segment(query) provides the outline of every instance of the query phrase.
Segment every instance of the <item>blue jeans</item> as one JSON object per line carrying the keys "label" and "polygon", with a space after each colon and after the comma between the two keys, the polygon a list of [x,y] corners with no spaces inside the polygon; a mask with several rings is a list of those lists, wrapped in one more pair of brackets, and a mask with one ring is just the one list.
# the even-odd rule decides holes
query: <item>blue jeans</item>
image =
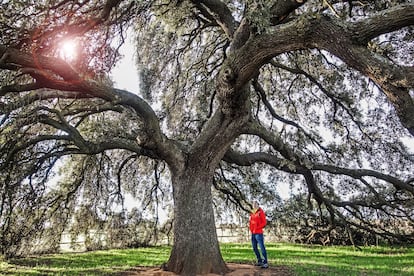
{"label": "blue jeans", "polygon": [[[259,263],[267,263],[267,254],[266,249],[264,243],[264,238],[263,234],[252,234],[251,237],[251,239],[253,250],[256,256]],[[263,259],[261,256],[258,249],[258,245],[259,245],[261,253],[263,257]]]}

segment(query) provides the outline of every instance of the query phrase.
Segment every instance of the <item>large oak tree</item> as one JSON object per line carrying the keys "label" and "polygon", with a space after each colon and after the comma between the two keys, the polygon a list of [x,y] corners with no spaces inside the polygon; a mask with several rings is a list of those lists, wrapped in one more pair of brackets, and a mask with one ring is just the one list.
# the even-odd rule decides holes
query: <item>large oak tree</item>
{"label": "large oak tree", "polygon": [[[13,236],[6,233],[19,221],[19,214],[29,213],[37,219],[24,229],[27,236],[39,224],[50,223],[41,218],[51,209],[64,213],[81,191],[97,189],[119,192],[124,178],[137,194],[140,180],[126,175],[122,169],[134,166],[147,166],[152,159],[167,165],[171,183],[174,206],[174,244],[166,268],[182,275],[225,272],[227,268],[220,254],[215,228],[212,185],[245,208],[248,191],[261,191],[259,179],[231,181],[231,177],[258,166],[274,181],[302,181],[310,202],[331,225],[342,224],[373,232],[381,236],[413,240],[414,203],[413,158],[401,139],[414,136],[414,106],[413,97],[414,5],[408,1],[325,1],[284,0],[264,1],[214,0],[94,1],[1,1],[0,29],[1,109],[1,176],[0,222],[2,244],[13,244]],[[117,47],[123,43],[127,28],[133,28],[137,43],[137,58],[141,79],[140,95],[114,88],[108,74],[118,58]],[[49,187],[52,171],[70,158],[78,160],[65,187]],[[76,57],[64,59],[59,45],[68,38],[75,39],[80,46]],[[118,181],[96,181],[93,172]],[[120,160],[113,171],[104,158]],[[391,229],[384,219],[399,226]]]}

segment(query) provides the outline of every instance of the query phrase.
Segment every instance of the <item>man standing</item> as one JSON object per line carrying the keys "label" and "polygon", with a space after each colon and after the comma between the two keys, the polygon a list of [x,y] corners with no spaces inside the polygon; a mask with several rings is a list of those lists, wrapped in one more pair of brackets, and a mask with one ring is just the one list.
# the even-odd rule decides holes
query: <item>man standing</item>
{"label": "man standing", "polygon": [[[250,226],[252,246],[255,254],[257,258],[257,262],[256,265],[264,268],[268,268],[267,254],[264,243],[263,229],[266,225],[267,221],[266,219],[265,212],[259,206],[258,202],[254,200],[253,205],[253,209],[250,216],[250,221],[249,226]],[[258,248],[258,244],[260,248],[261,254],[260,254]]]}

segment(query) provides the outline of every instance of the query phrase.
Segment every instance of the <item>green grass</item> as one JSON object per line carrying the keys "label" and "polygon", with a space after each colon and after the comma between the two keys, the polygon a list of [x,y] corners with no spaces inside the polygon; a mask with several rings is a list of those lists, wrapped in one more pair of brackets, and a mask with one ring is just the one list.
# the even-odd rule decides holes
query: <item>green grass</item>
{"label": "green grass", "polygon": [[[269,244],[266,246],[270,265],[275,266],[282,265],[289,266],[294,273],[299,276],[324,275],[346,276],[357,275],[399,275],[403,276],[414,275],[414,247],[400,247],[396,248],[386,247],[362,247],[362,251],[352,247],[338,246],[311,246],[295,244]],[[250,245],[222,244],[222,254],[227,262],[240,262],[253,261]]]}
{"label": "green grass", "polygon": [[114,250],[97,251],[82,253],[70,253],[47,255],[16,259],[12,259],[5,262],[0,262],[0,275],[111,275],[139,266],[153,266],[160,265],[168,259],[170,251],[170,247],[151,247],[147,248]]}
{"label": "green grass", "polygon": [[[299,276],[318,275],[347,275],[381,275],[385,276],[394,275],[414,275],[414,247],[363,247],[361,251],[350,247],[328,246],[330,247],[300,245],[294,244],[276,243],[278,244],[266,244],[270,266],[288,266],[294,274]],[[139,266],[158,266],[167,261],[170,251],[170,247],[153,247],[147,248],[99,251],[82,253],[72,253],[45,255],[4,261],[0,261],[0,275],[112,275]],[[254,255],[249,244],[222,244],[221,248],[223,256],[226,262],[253,263]]]}

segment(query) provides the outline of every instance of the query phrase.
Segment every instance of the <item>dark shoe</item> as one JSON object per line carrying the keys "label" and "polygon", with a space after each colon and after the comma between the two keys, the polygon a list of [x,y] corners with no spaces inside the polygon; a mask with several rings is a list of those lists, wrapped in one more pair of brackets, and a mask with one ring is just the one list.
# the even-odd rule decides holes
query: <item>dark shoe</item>
{"label": "dark shoe", "polygon": [[259,267],[263,266],[263,262],[259,261],[256,263],[255,262],[255,266],[261,266]]}
{"label": "dark shoe", "polygon": [[261,266],[261,268],[267,269],[269,267],[267,263],[263,263]]}

